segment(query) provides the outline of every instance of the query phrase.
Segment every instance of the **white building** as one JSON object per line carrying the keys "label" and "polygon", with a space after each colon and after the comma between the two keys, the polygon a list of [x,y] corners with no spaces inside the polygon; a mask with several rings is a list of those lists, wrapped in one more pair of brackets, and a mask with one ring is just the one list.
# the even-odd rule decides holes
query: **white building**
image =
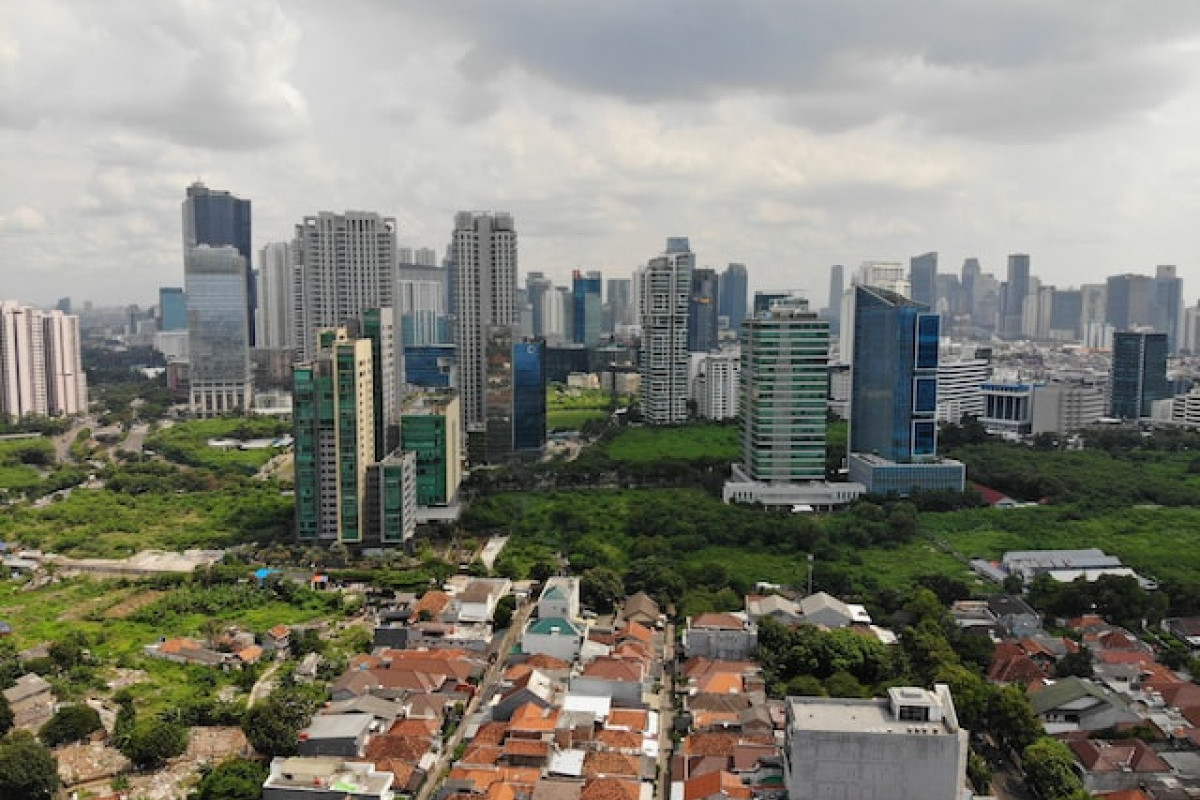
{"label": "white building", "polygon": [[185,278],[188,301],[188,345],[190,372],[190,403],[193,413],[202,417],[212,417],[232,413],[246,413],[251,409],[253,397],[250,356],[250,324],[247,293],[245,260],[235,247],[198,245],[185,251]]}
{"label": "white building", "polygon": [[983,416],[984,406],[982,386],[991,376],[991,367],[988,360],[976,358],[962,358],[958,360],[939,359],[937,375],[937,398],[936,413],[938,422],[959,423],[963,417],[969,415],[977,418]]}
{"label": "white building", "polygon": [[696,256],[691,252],[686,237],[668,238],[667,252],[650,260],[640,278],[642,341],[640,364],[641,383],[640,388],[642,417],[648,423],[654,425],[678,424],[688,420],[688,391],[689,355],[687,340],[691,279]]}
{"label": "white building", "polygon": [[86,377],[81,362],[78,317],[58,311],[45,311],[20,305],[14,301],[4,301],[0,306],[0,413],[11,417],[73,415],[87,410]]}
{"label": "white building", "polygon": [[696,369],[692,382],[692,398],[696,405],[697,416],[706,419],[721,420],[735,418],[739,412],[740,352],[736,350],[727,350],[714,353],[694,354]]}
{"label": "white building", "polygon": [[900,262],[865,261],[861,265],[852,282],[857,285],[870,286],[884,289],[908,297],[911,293],[911,286],[908,276],[908,269]]}
{"label": "white building", "polygon": [[464,426],[468,430],[479,430],[485,425],[486,347],[487,331],[494,326],[512,326],[516,324],[516,295],[518,263],[517,236],[512,215],[507,213],[460,212],[456,215],[451,247],[456,277],[456,317],[460,388]]}
{"label": "white building", "polygon": [[293,290],[293,264],[291,246],[288,242],[270,242],[260,249],[257,291],[256,346],[260,348],[277,349],[295,348],[296,344],[295,337]]}
{"label": "white building", "polygon": [[293,248],[294,269],[292,279],[294,344],[302,360],[313,360],[318,349],[316,338],[318,329],[339,327],[347,319],[371,308],[394,308],[397,223],[395,218],[362,211],[348,211],[344,214],[325,212],[306,217],[296,227]]}
{"label": "white building", "polygon": [[794,697],[787,699],[786,745],[784,750],[785,782],[790,800],[885,798],[889,800],[959,800],[966,795],[966,769],[969,733],[959,726],[949,687],[938,683],[932,691],[911,687],[892,687],[886,699]]}

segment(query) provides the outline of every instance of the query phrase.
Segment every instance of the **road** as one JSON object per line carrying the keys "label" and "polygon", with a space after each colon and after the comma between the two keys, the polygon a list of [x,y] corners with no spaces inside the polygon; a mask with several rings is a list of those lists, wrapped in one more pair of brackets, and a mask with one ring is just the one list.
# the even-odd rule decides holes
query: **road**
{"label": "road", "polygon": [[672,753],[672,741],[671,732],[673,724],[674,696],[673,678],[675,653],[674,649],[675,631],[673,623],[668,623],[663,633],[661,689],[659,695],[659,750],[657,767],[658,783],[657,797],[661,800],[667,800],[670,796],[670,764]]}
{"label": "road", "polygon": [[148,433],[149,426],[144,423],[132,426],[128,432],[125,438],[119,447],[126,451],[139,454],[143,453],[144,443]]}
{"label": "road", "polygon": [[251,708],[260,700],[266,698],[274,688],[274,684],[270,679],[281,666],[281,662],[276,661],[261,675],[252,688],[247,699],[247,709]]}
{"label": "road", "polygon": [[442,781],[457,748],[462,741],[472,716],[478,711],[482,704],[490,700],[498,685],[506,665],[506,656],[525,626],[537,603],[527,601],[515,613],[499,647],[495,651],[498,657],[486,670],[474,696],[468,704],[457,728],[444,746],[415,800],[429,800]]}
{"label": "road", "polygon": [[75,419],[68,431],[52,438],[57,463],[62,464],[75,463],[70,453],[70,447],[80,430],[86,427],[91,427],[95,426],[95,420],[88,418]]}

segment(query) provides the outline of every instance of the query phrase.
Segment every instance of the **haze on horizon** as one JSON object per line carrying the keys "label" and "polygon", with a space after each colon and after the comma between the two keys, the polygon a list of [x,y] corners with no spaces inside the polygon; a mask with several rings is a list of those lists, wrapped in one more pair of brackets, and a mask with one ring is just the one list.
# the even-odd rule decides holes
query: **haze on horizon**
{"label": "haze on horizon", "polygon": [[1156,264],[1178,264],[1188,305],[1200,294],[1200,267],[1194,233],[1200,184],[1200,3],[1166,0],[1147,9],[1113,0],[955,2],[951,0],[718,2],[711,0],[585,3],[521,0],[504,3],[278,0],[116,2],[12,0],[0,11],[0,296],[42,305],[62,296],[104,304],[153,303],[159,286],[183,283],[179,203],[195,179],[253,200],[254,246],[290,238],[296,221],[319,210],[367,209],[398,217],[402,245],[444,249],[456,209],[509,209],[519,228],[521,271],[543,270],[561,282],[578,266],[621,278],[662,249],[666,236],[688,235],[702,265],[748,264],[752,289],[799,289],[824,306],[829,264],[897,259],[937,249],[942,271],[957,271],[968,255],[1002,278],[1008,252],[1030,252],[1033,273],[1062,289],[1124,271],[1152,274]]}

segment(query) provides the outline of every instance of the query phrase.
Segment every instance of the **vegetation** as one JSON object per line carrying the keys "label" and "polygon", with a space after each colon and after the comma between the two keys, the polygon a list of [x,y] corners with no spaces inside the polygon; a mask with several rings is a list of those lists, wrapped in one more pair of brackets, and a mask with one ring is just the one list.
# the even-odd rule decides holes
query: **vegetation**
{"label": "vegetation", "polygon": [[121,751],[136,767],[144,769],[160,766],[169,759],[182,754],[187,747],[188,735],[187,728],[180,724],[159,718],[151,718],[136,722],[120,746]]}
{"label": "vegetation", "polygon": [[67,704],[59,707],[52,717],[43,725],[38,734],[39,739],[48,747],[55,747],[62,744],[81,741],[103,727],[98,712],[92,707],[81,704]]}
{"label": "vegetation", "polygon": [[26,731],[14,731],[0,742],[0,797],[27,800],[50,800],[56,795],[59,785],[56,759],[49,750]]}
{"label": "vegetation", "polygon": [[567,387],[560,384],[551,384],[547,389],[547,426],[549,430],[581,430],[587,423],[606,419],[615,407],[628,404],[629,398],[624,397],[615,398],[609,393],[601,390]]}
{"label": "vegetation", "polygon": [[722,423],[699,423],[661,428],[634,426],[624,428],[603,447],[606,456],[616,462],[661,464],[672,461],[716,461],[726,465],[740,457],[740,429],[733,421]]}
{"label": "vegetation", "polygon": [[268,776],[268,767],[261,762],[243,758],[234,758],[203,772],[201,779],[190,796],[190,800],[259,800],[262,796],[262,785]]}
{"label": "vegetation", "polygon": [[238,417],[180,422],[159,430],[147,437],[145,445],[172,461],[189,466],[252,475],[279,450],[274,448],[248,450],[215,448],[208,445],[208,440],[223,438],[242,440],[277,438],[289,432],[291,428],[285,423],[274,419]]}
{"label": "vegetation", "polygon": [[242,727],[251,746],[260,754],[270,757],[295,754],[299,743],[299,732],[306,724],[324,698],[302,691],[300,686],[275,691],[266,701],[251,708],[247,713]]}

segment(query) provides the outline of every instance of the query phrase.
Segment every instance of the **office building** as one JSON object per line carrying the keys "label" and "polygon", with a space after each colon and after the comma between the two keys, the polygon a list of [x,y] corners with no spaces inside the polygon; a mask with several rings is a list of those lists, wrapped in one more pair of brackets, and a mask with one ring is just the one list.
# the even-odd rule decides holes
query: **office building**
{"label": "office building", "polygon": [[396,305],[401,327],[400,337],[405,347],[447,344],[451,338],[445,300],[445,281],[440,268],[407,269],[402,266],[397,284]]}
{"label": "office building", "polygon": [[1168,353],[1175,353],[1180,347],[1181,330],[1180,330],[1183,299],[1182,279],[1177,276],[1176,266],[1172,265],[1158,265],[1154,279],[1155,297],[1155,306],[1157,322],[1156,329],[1168,335]]}
{"label": "office building", "polygon": [[887,290],[858,284],[854,289],[853,315],[846,323],[854,328],[851,366],[850,479],[866,486],[869,492],[906,494],[913,490],[963,490],[965,475],[963,464],[936,456],[937,375],[939,360],[939,318],[924,305]]}
{"label": "office building", "polygon": [[719,301],[719,316],[724,319],[726,328],[740,334],[741,325],[747,314],[748,302],[748,273],[745,264],[729,263],[725,270],[720,273],[717,294]]}
{"label": "office building", "polygon": [[831,335],[840,335],[842,299],[844,292],[844,265],[833,265],[830,269],[828,304],[826,310],[826,315],[830,323],[830,329]]}
{"label": "office building", "polygon": [[631,300],[631,280],[627,278],[621,279],[609,278],[607,282],[605,305],[607,316],[606,332],[612,333],[625,329],[635,321],[632,314],[633,308]]}
{"label": "office building", "polygon": [[931,309],[937,309],[937,264],[938,254],[934,251],[910,258],[910,296],[912,300],[926,305]]}
{"label": "office building", "polygon": [[900,262],[867,261],[862,263],[853,281],[854,285],[875,287],[898,294],[907,298],[911,291],[911,285],[907,277],[906,271]]}
{"label": "office building", "polygon": [[245,258],[232,246],[212,247],[201,245],[186,250],[185,273],[188,314],[188,348],[190,368],[190,405],[193,413],[205,418],[234,413],[248,413],[251,409],[253,393],[250,358],[250,318],[246,299]]}
{"label": "office building", "polygon": [[1180,343],[1181,349],[1192,355],[1200,353],[1200,300],[1196,305],[1187,307],[1183,313],[1183,322]]}
{"label": "office building", "polygon": [[415,392],[407,397],[401,411],[402,438],[404,450],[416,454],[416,485],[417,503],[421,506],[444,506],[454,503],[462,480],[462,454],[464,445],[461,424],[461,412],[457,395],[452,392]]}
{"label": "office building", "polygon": [[1034,396],[1038,386],[1028,382],[1018,382],[990,381],[983,384],[982,388],[984,409],[979,421],[988,433],[1012,440],[1018,440],[1031,434],[1034,413]]}
{"label": "office building", "polygon": [[456,388],[458,383],[457,375],[456,347],[452,344],[420,345],[406,345],[404,347],[404,379],[408,386],[432,389]]}
{"label": "office building", "polygon": [[1157,288],[1154,280],[1148,276],[1127,273],[1108,277],[1106,292],[1106,322],[1119,332],[1137,327],[1157,328],[1159,322],[1156,318],[1156,306]]}
{"label": "office building", "polygon": [[1083,310],[1083,294],[1081,290],[1068,289],[1070,290],[1054,290],[1051,299],[1048,336],[1049,340],[1059,342],[1079,341],[1081,337]]}
{"label": "office building", "polygon": [[593,346],[599,343],[602,326],[602,291],[603,285],[601,273],[596,271],[583,272],[574,269],[572,279],[572,342]]}
{"label": "office building", "polygon": [[641,412],[644,420],[651,425],[679,424],[688,420],[688,380],[689,376],[688,325],[692,278],[695,260],[685,237],[668,238],[667,251],[648,262],[641,279],[641,310],[642,344],[639,363]]}
{"label": "office building", "polygon": [[[183,244],[185,259],[190,248],[203,245],[213,248],[228,246],[234,247],[242,259],[245,288],[244,295],[247,305],[247,318],[252,323],[255,318],[256,300],[252,268],[253,258],[251,247],[251,201],[237,197],[224,190],[213,190],[198,181],[188,187],[182,207]],[[248,333],[251,346],[255,346],[254,331]]]}
{"label": "office building", "polygon": [[296,346],[295,333],[293,286],[293,265],[291,245],[286,242],[269,242],[259,250],[258,289],[258,301],[255,344],[258,348],[294,350]]}
{"label": "office building", "polygon": [[717,273],[709,268],[697,268],[692,271],[688,321],[688,350],[693,353],[708,352],[717,348],[719,326],[718,321],[719,302]]}
{"label": "office building", "polygon": [[0,414],[11,419],[34,416],[68,416],[87,412],[86,376],[82,365],[78,317],[57,310],[45,311],[21,305],[14,301],[0,302]]}
{"label": "office building", "polygon": [[317,350],[317,332],[340,326],[348,319],[370,308],[394,308],[397,221],[372,212],[348,211],[343,214],[324,212],[306,217],[296,227],[292,253],[295,260],[292,295],[295,346],[302,360],[313,360]]}
{"label": "office building", "polygon": [[547,308],[547,296],[553,294],[554,287],[552,281],[541,272],[531,272],[526,275],[526,296],[531,309],[532,318],[531,325],[532,336],[543,337],[547,336],[546,318]]}
{"label": "office building", "polygon": [[186,296],[182,287],[159,287],[159,331],[187,331],[187,313]]}
{"label": "office building", "polygon": [[317,358],[294,367],[294,407],[296,528],[298,541],[304,544],[330,544],[337,541],[353,548],[397,546],[411,536],[415,527],[416,461],[396,450],[380,458],[377,443],[375,375],[379,372],[371,338],[356,338],[349,328],[320,330],[316,336]]}
{"label": "office building", "polygon": [[502,463],[515,455],[539,452],[546,440],[546,344],[540,340],[515,340],[509,326],[493,326],[489,329],[486,350],[487,361],[486,386],[486,445],[483,450],[487,463]]}
{"label": "office building", "polygon": [[806,299],[790,298],[776,302],[769,311],[754,315],[743,322],[741,353],[742,458],[733,466],[731,479],[724,486],[723,497],[726,502],[758,502],[767,505],[805,505],[825,508],[848,502],[863,491],[862,485],[826,483],[826,405],[829,388],[827,367],[829,342],[828,322],[809,309]]}
{"label": "office building", "polygon": [[1113,351],[1110,393],[1109,416],[1122,419],[1137,419],[1150,416],[1151,408],[1154,401],[1165,399],[1171,396],[1166,380],[1167,334],[1118,331],[1113,335]]}
{"label": "office building", "polygon": [[692,396],[698,418],[714,420],[732,419],[737,416],[739,408],[740,380],[740,355],[735,349],[697,354],[696,374],[692,377]]}
{"label": "office building", "polygon": [[460,392],[465,429],[469,433],[483,430],[487,421],[486,399],[487,387],[487,349],[490,329],[495,326],[514,326],[516,322],[516,290],[518,265],[517,235],[512,214],[460,212],[456,215],[452,244],[454,267],[456,271],[456,343],[458,348]]}
{"label": "office building", "polygon": [[757,291],[754,295],[752,309],[752,314],[756,316],[762,313],[769,311],[772,305],[776,302],[790,298],[790,294],[786,292],[767,292]]}
{"label": "office building", "polygon": [[1030,290],[1030,257],[1026,254],[1013,254],[1008,257],[1007,280],[1003,285],[1000,300],[1000,315],[999,334],[1005,338],[1016,339],[1022,336],[1022,317],[1024,300]]}
{"label": "office building", "polygon": [[969,732],[959,726],[951,692],[945,684],[936,684],[932,691],[915,687],[891,687],[887,699],[788,697],[784,755],[785,783],[789,800],[884,798],[888,800],[961,800],[965,795]]}
{"label": "office building", "polygon": [[1063,381],[1034,386],[1032,419],[1029,432],[1035,436],[1041,433],[1051,433],[1066,434],[1075,432],[1096,424],[1107,412],[1107,393],[1104,386],[1093,382],[1079,381]]}

